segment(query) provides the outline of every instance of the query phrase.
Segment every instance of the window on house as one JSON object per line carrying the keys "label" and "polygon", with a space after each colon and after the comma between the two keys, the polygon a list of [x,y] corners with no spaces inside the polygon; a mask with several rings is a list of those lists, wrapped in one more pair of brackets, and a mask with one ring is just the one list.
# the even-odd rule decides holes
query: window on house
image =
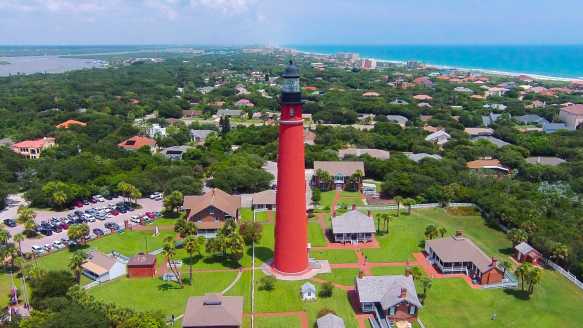
{"label": "window on house", "polygon": [[390,307],[389,310],[389,315],[391,316],[395,315],[396,308],[394,307]]}
{"label": "window on house", "polygon": [[416,307],[412,305],[409,307],[409,314],[413,315],[413,313],[414,315],[416,311]]}

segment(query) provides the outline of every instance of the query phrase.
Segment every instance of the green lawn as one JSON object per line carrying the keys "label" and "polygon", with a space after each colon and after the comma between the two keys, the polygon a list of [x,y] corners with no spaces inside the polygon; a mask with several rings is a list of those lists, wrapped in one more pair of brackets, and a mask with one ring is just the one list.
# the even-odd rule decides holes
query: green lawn
{"label": "green lawn", "polygon": [[285,328],[300,327],[300,319],[296,316],[286,317],[255,317],[254,327],[259,328]]}
{"label": "green lawn", "polygon": [[[425,306],[421,311],[420,317],[427,327],[443,327],[443,323],[447,322],[447,327],[457,328],[508,327],[540,328],[555,327],[571,328],[582,327],[583,319],[583,292],[558,274],[552,271],[545,270],[541,284],[536,289],[531,299],[524,299],[519,292],[497,289],[483,290],[470,288],[462,279],[433,279],[433,286],[429,291]],[[493,313],[497,313],[495,323],[491,318]]]}
{"label": "green lawn", "polygon": [[312,247],[322,247],[327,245],[327,241],[318,222],[311,222],[309,223],[308,224],[308,239],[311,244]]}
{"label": "green lawn", "polygon": [[401,275],[405,274],[405,271],[406,267],[400,266],[391,266],[389,267],[375,267],[371,269],[373,275]]}
{"label": "green lawn", "polygon": [[326,191],[328,192],[323,192],[321,193],[320,208],[330,208],[335,196],[335,191]]}
{"label": "green lawn", "polygon": [[[253,219],[253,211],[249,208],[242,208],[241,211],[241,219],[245,221],[252,221]],[[258,211],[260,212],[256,212],[255,217],[256,222],[264,223],[268,222],[268,215],[267,211]],[[275,215],[275,211],[273,211],[273,215]]]}
{"label": "green lawn", "polygon": [[353,204],[357,206],[361,206],[364,205],[362,201],[361,194],[358,192],[350,192],[342,191],[340,194],[340,199],[338,202],[337,207],[345,207],[349,209],[350,209]]}
{"label": "green lawn", "polygon": [[349,249],[340,249],[338,250],[334,249],[332,250],[313,250],[310,252],[310,256],[319,259],[325,259],[334,264],[339,263],[356,263],[357,259],[356,255],[354,251]]}
{"label": "green lawn", "polygon": [[220,292],[230,284],[237,274],[236,272],[195,272],[193,276],[193,286],[186,284],[182,290],[175,282],[165,282],[158,278],[143,278],[135,279],[121,278],[94,288],[89,290],[89,294],[106,303],[114,303],[120,306],[142,311],[149,310],[157,310],[161,311],[166,315],[174,314],[178,315],[183,313],[187,299],[191,296],[201,295],[211,292]]}
{"label": "green lawn", "polygon": [[[299,291],[303,281],[277,281],[274,290],[270,291],[260,290],[256,290],[256,297],[255,310],[258,312],[268,312],[307,311],[310,322],[310,326],[314,325],[319,311],[324,308],[328,308],[333,310],[341,317],[345,320],[346,327],[357,327],[357,323],[347,295],[345,291],[338,289],[334,289],[333,297],[327,298],[318,298],[316,301],[306,302],[301,301]],[[259,281],[264,274],[257,272],[255,278]],[[319,290],[320,285],[316,284]]]}
{"label": "green lawn", "polygon": [[331,273],[324,274],[318,275],[318,279],[319,278],[339,284],[349,286],[353,286],[355,279],[358,275],[360,270],[356,269],[333,269]]}
{"label": "green lawn", "polygon": [[390,222],[389,234],[378,235],[377,238],[381,245],[381,249],[366,249],[365,253],[371,262],[392,261],[402,261],[413,260],[412,253],[423,249],[425,227],[430,224],[437,224],[443,226],[448,230],[448,234],[452,234],[457,230],[463,230],[465,235],[469,237],[489,255],[503,258],[508,256],[511,252],[511,243],[503,232],[495,230],[487,226],[484,219],[477,215],[469,216],[456,216],[447,214],[444,209],[424,209],[422,210],[414,210],[411,215],[402,214]]}
{"label": "green lawn", "polygon": [[90,243],[90,247],[105,253],[109,253],[115,251],[128,256],[132,256],[140,252],[149,252],[158,249],[162,247],[164,238],[168,236],[175,236],[175,232],[169,232],[163,231],[157,236],[153,236],[153,234],[149,232],[126,231],[120,234],[113,234],[107,237],[95,240]]}

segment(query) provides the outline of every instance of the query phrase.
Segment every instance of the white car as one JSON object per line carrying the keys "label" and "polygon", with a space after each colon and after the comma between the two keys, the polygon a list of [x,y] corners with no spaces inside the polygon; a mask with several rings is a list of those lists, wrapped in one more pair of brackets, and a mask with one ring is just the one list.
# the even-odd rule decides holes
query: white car
{"label": "white car", "polygon": [[42,247],[47,251],[50,251],[52,248],[51,244],[46,244]]}
{"label": "white car", "polygon": [[107,200],[101,195],[95,195],[94,198],[99,202],[104,202]]}
{"label": "white car", "polygon": [[139,217],[135,216],[134,216],[129,220],[134,223],[139,224],[141,223],[141,219]]}
{"label": "white car", "polygon": [[42,254],[46,252],[42,247],[37,245],[34,245],[30,248],[32,248],[33,253],[38,254]]}
{"label": "white car", "polygon": [[63,249],[65,246],[63,244],[60,240],[55,240],[53,243],[53,247],[57,249]]}

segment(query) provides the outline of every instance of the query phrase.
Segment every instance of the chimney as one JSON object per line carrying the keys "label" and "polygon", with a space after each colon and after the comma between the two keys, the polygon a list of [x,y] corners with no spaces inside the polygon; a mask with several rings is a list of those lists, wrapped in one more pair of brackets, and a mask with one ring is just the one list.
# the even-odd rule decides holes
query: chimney
{"label": "chimney", "polygon": [[336,209],[333,209],[332,213],[332,217],[336,217]]}
{"label": "chimney", "polygon": [[494,267],[495,267],[497,263],[497,259],[494,257],[492,257],[491,260],[491,266]]}
{"label": "chimney", "polygon": [[352,204],[352,210],[356,210],[356,204]]}
{"label": "chimney", "polygon": [[407,289],[405,288],[401,288],[400,298],[405,299],[407,296]]}
{"label": "chimney", "polygon": [[364,276],[364,272],[363,271],[359,271],[358,277],[360,278],[358,279],[362,279]]}
{"label": "chimney", "polygon": [[373,211],[369,210],[367,212],[368,217],[371,217],[372,219],[372,212]]}
{"label": "chimney", "polygon": [[408,277],[412,275],[411,269],[408,267],[406,267],[405,272],[405,276]]}

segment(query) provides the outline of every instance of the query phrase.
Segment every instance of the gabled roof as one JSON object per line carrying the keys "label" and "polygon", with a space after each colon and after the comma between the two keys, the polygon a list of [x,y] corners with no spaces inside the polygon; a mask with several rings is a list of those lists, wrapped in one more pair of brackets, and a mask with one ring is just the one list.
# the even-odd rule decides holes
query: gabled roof
{"label": "gabled roof", "polygon": [[[356,279],[356,285],[358,292],[359,301],[362,303],[380,303],[383,310],[385,310],[404,301],[421,308],[422,306],[418,298],[412,275],[407,276],[401,275],[392,275],[390,276],[367,276]],[[404,298],[402,292],[405,289]]]}
{"label": "gabled roof", "polygon": [[396,122],[399,124],[405,124],[408,122],[408,118],[405,117],[401,115],[386,115],[387,120]]}
{"label": "gabled roof", "polygon": [[426,136],[425,140],[428,141],[434,140],[440,138],[440,137],[444,137],[448,139],[452,137],[444,130],[439,130]]}
{"label": "gabled roof", "polygon": [[494,134],[494,130],[490,128],[465,128],[464,131],[467,134],[471,136],[490,136]]}
{"label": "gabled roof", "polygon": [[155,265],[156,261],[156,256],[149,254],[139,254],[130,258],[127,264],[128,267],[132,267],[149,266]]}
{"label": "gabled roof", "polygon": [[16,143],[11,146],[13,148],[42,148],[46,146],[47,145],[54,144],[56,138],[46,137],[34,140],[26,140],[19,142]]}
{"label": "gabled roof", "polygon": [[405,152],[407,153],[402,153],[406,156],[411,160],[417,163],[427,158],[430,158],[436,160],[441,160],[442,158],[441,156],[436,154],[420,153],[415,153]]}
{"label": "gabled roof", "polygon": [[491,136],[478,136],[471,139],[472,142],[476,142],[481,140],[485,140],[493,144],[498,148],[501,148],[509,145],[511,144],[495,137]]}
{"label": "gabled roof", "polygon": [[118,144],[119,147],[130,150],[137,150],[141,148],[146,146],[155,147],[157,143],[156,144],[156,140],[147,137],[141,136],[135,136],[125,140]]}
{"label": "gabled roof", "polygon": [[347,156],[352,155],[359,157],[366,154],[374,158],[381,159],[385,160],[390,158],[390,152],[385,150],[380,149],[362,148],[348,148],[339,150],[339,158],[343,158]]}
{"label": "gabled roof", "polygon": [[303,284],[301,288],[301,291],[303,294],[311,292],[314,293],[316,292],[316,288],[312,283],[308,282],[307,282]]}
{"label": "gabled roof", "polygon": [[212,206],[224,212],[233,217],[237,217],[237,211],[241,206],[241,196],[231,195],[217,188],[214,188],[203,195],[187,196],[184,197],[183,208],[190,210],[190,215],[194,215],[207,208]]}
{"label": "gabled roof", "polygon": [[364,163],[361,161],[314,161],[314,171],[322,170],[333,176],[338,174],[342,174],[344,176],[350,176],[360,170],[364,174]]}
{"label": "gabled roof", "polygon": [[565,112],[576,115],[583,115],[583,104],[577,104],[569,106],[568,106],[561,109],[562,112]]}
{"label": "gabled roof", "polygon": [[534,256],[538,257],[542,257],[542,254],[538,251],[532,247],[532,246],[525,242],[521,242],[521,243],[515,246],[514,249],[516,249],[520,254],[527,255],[531,253],[533,253]]}
{"label": "gabled roof", "polygon": [[507,172],[511,171],[510,170],[510,169],[502,165],[500,161],[496,159],[491,159],[487,160],[479,160],[471,161],[466,163],[466,167],[470,169],[494,169],[501,170]]}
{"label": "gabled roof", "polygon": [[534,114],[528,114],[526,115],[518,116],[514,116],[514,119],[519,122],[523,124],[539,124],[543,125],[549,123],[549,121],[542,117],[538,115]]}
{"label": "gabled roof", "polygon": [[375,227],[373,219],[368,216],[357,210],[352,210],[347,212],[342,215],[332,218],[332,229],[333,233],[375,233]]}
{"label": "gabled roof", "polygon": [[105,255],[96,251],[89,254],[88,259],[86,262],[82,264],[82,268],[95,274],[100,276],[108,272],[115,265],[117,261],[114,257]]}
{"label": "gabled roof", "polygon": [[203,327],[227,327],[236,326],[238,327],[242,325],[243,309],[243,297],[239,296],[224,296],[220,294],[206,294],[205,296],[199,297],[190,297],[187,303],[184,316],[182,320],[182,327],[186,328]]}
{"label": "gabled roof", "polygon": [[317,328],[345,328],[345,325],[343,319],[331,313],[329,313],[321,317],[316,321],[317,324]]}
{"label": "gabled roof", "polygon": [[255,204],[260,204],[275,205],[276,203],[276,191],[271,189],[270,189],[256,193],[252,195],[252,203]]}

